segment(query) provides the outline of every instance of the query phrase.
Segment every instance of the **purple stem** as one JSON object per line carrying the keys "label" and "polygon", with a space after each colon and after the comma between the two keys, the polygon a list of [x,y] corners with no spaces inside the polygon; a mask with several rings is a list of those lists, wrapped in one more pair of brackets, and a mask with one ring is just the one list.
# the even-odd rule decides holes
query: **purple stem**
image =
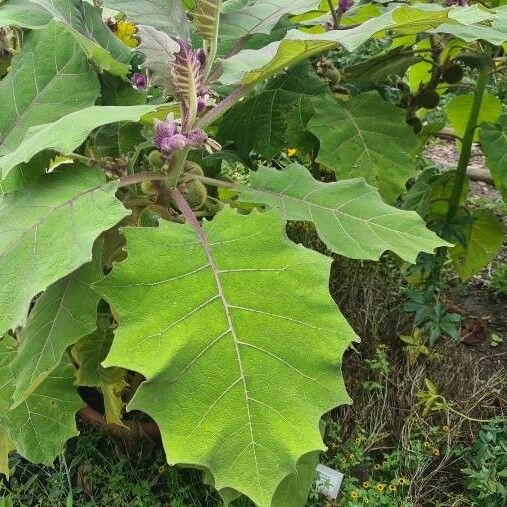
{"label": "purple stem", "polygon": [[245,95],[249,88],[247,85],[241,85],[223,100],[216,105],[211,109],[204,115],[195,123],[194,128],[198,128],[203,129],[212,123],[221,116],[237,102],[241,97]]}

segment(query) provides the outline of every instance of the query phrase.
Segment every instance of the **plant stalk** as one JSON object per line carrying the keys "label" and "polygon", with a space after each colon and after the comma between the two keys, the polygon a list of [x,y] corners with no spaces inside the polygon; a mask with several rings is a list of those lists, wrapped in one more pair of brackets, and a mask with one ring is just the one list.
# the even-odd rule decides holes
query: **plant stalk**
{"label": "plant stalk", "polygon": [[333,29],[337,29],[340,23],[340,19],[338,14],[334,6],[333,1],[334,0],[328,0],[328,3],[333,21]]}
{"label": "plant stalk", "polygon": [[449,202],[449,206],[447,216],[447,223],[452,222],[456,216],[458,211],[462,192],[466,177],[467,168],[471,157],[474,134],[476,129],[479,115],[486,87],[489,69],[485,64],[481,69],[479,75],[476,85],[473,101],[466,129],[463,137],[459,160],[457,168],[457,172],[453,188]]}

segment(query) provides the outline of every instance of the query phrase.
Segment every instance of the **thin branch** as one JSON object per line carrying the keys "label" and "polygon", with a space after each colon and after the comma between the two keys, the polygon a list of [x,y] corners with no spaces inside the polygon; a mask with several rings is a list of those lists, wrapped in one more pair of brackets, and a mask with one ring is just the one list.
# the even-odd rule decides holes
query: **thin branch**
{"label": "thin branch", "polygon": [[203,129],[212,123],[225,113],[229,109],[232,107],[248,92],[250,87],[246,85],[241,85],[223,100],[217,104],[199,119],[198,119],[193,128],[199,128]]}
{"label": "thin branch", "polygon": [[334,6],[333,1],[334,0],[328,0],[328,3],[333,20],[333,29],[337,29],[340,23],[340,20],[337,12]]}
{"label": "thin branch", "polygon": [[167,175],[163,173],[157,172],[142,172],[140,173],[135,173],[131,175],[125,176],[119,179],[119,183],[118,187],[120,188],[140,183],[144,181],[161,181],[166,179]]}

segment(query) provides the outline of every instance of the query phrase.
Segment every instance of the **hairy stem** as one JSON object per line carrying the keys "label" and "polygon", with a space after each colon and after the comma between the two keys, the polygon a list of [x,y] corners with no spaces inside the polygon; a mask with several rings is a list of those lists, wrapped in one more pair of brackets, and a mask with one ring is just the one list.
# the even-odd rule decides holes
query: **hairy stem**
{"label": "hairy stem", "polygon": [[204,176],[197,175],[193,175],[195,178],[206,184],[213,186],[231,189],[235,187],[236,186],[234,183],[215,179]]}
{"label": "hairy stem", "polygon": [[118,188],[120,188],[140,183],[144,181],[157,181],[166,180],[167,176],[166,174],[159,172],[141,172],[125,176],[119,179],[119,183]]}
{"label": "hairy stem", "polygon": [[452,222],[458,212],[461,196],[466,178],[466,172],[471,157],[473,141],[481,106],[483,99],[487,82],[489,67],[485,65],[481,68],[476,85],[472,106],[463,138],[459,161],[457,168],[457,172],[449,202],[449,206],[447,216],[447,222]]}
{"label": "hairy stem", "polygon": [[332,18],[333,18],[333,29],[337,29],[340,23],[339,15],[338,14],[334,6],[333,1],[334,0],[328,0],[328,3]]}
{"label": "hairy stem", "polygon": [[168,173],[166,177],[165,181],[169,188],[175,188],[179,180],[184,169],[187,158],[189,152],[189,148],[185,148],[175,152],[172,158]]}
{"label": "hairy stem", "polygon": [[221,116],[229,109],[235,105],[249,90],[249,86],[245,85],[241,85],[229,95],[211,109],[196,122],[195,128],[200,128],[202,129],[208,126],[216,120]]}

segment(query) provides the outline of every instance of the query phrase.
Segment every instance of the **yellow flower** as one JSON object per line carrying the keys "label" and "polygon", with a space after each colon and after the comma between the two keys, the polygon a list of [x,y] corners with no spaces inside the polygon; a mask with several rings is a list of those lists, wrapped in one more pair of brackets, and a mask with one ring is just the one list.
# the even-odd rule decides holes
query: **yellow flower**
{"label": "yellow flower", "polygon": [[442,430],[445,432],[449,432],[450,429],[449,426],[445,425],[443,427],[442,425]]}
{"label": "yellow flower", "polygon": [[433,455],[438,457],[439,455],[440,457],[440,450],[438,448],[434,448],[432,452],[433,452]]}
{"label": "yellow flower", "polygon": [[387,466],[387,461],[384,460],[382,463],[382,466],[385,466],[383,467]]}
{"label": "yellow flower", "polygon": [[385,487],[385,485],[380,483],[378,483],[375,488],[377,492],[382,493],[384,491]]}
{"label": "yellow flower", "polygon": [[377,463],[378,464],[375,464],[373,468],[375,469],[373,470],[379,470],[381,467],[381,465]]}
{"label": "yellow flower", "polygon": [[400,486],[404,486],[403,485],[407,484],[408,480],[406,477],[401,477],[397,480],[397,484]]}
{"label": "yellow flower", "polygon": [[346,463],[346,461],[347,461],[345,457],[343,457],[340,459],[341,463]]}
{"label": "yellow flower", "polygon": [[423,446],[427,448],[430,447],[430,443],[427,441],[426,440],[423,444]]}
{"label": "yellow flower", "polygon": [[118,38],[126,45],[129,47],[134,48],[138,46],[138,41],[135,35],[137,32],[137,28],[133,23],[125,21],[118,21],[113,31]]}
{"label": "yellow flower", "polygon": [[362,487],[365,489],[368,489],[370,485],[371,484],[367,481],[366,481],[362,483]]}
{"label": "yellow flower", "polygon": [[383,343],[380,343],[377,348],[381,350],[387,349],[387,345]]}
{"label": "yellow flower", "polygon": [[395,492],[397,489],[395,485],[391,484],[390,483],[389,487],[388,487],[390,492]]}
{"label": "yellow flower", "polygon": [[354,458],[354,454],[353,453],[349,453],[348,455],[348,459],[352,459]]}
{"label": "yellow flower", "polygon": [[354,500],[358,499],[359,497],[358,493],[356,491],[352,491],[350,494],[350,497]]}
{"label": "yellow flower", "polygon": [[295,148],[290,148],[287,150],[287,154],[289,157],[293,157],[297,153],[297,149]]}
{"label": "yellow flower", "polygon": [[165,471],[166,469],[165,465],[162,465],[158,467],[158,471],[161,476]]}
{"label": "yellow flower", "polygon": [[369,500],[368,498],[364,498],[363,501],[364,504],[369,504]]}
{"label": "yellow flower", "polygon": [[354,443],[356,444],[360,444],[361,440],[358,436],[356,439],[355,437]]}

